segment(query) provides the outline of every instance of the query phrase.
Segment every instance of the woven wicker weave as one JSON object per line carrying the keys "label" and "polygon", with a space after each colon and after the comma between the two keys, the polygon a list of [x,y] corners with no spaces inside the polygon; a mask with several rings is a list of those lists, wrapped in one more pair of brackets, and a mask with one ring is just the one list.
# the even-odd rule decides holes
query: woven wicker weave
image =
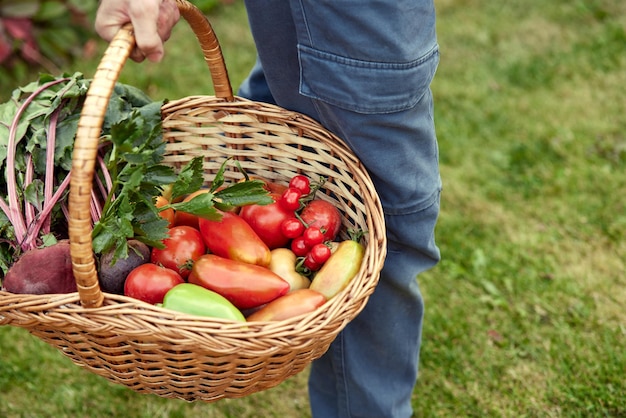
{"label": "woven wicker weave", "polygon": [[[95,155],[103,118],[112,89],[134,44],[132,29],[128,26],[120,30],[103,57],[90,87],[81,116],[74,150],[70,197],[70,235],[72,262],[79,292],[61,295],[22,295],[0,292],[0,324],[22,327],[59,350],[77,364],[113,382],[124,385],[136,391],[192,401],[206,401],[242,397],[274,386],[304,369],[309,363],[323,354],[339,332],[362,310],[377,283],[386,252],[385,226],[379,200],[365,169],[341,140],[307,117],[278,107],[233,96],[220,47],[209,23],[199,10],[185,0],[178,0],[179,10],[199,39],[215,88],[215,96],[193,96],[170,102],[162,107],[163,135],[167,142],[166,163],[178,167],[196,156],[203,156],[206,180],[210,181],[225,158],[235,157],[249,174],[284,183],[297,173],[328,178],[319,197],[330,201],[342,211],[345,229],[354,228],[369,231],[364,240],[366,251],[361,271],[343,292],[312,313],[288,320],[272,322],[239,323],[176,313],[126,297],[102,292],[99,287],[92,249],[89,198],[93,180]],[[226,181],[239,179],[242,174],[235,170],[226,172]]]}

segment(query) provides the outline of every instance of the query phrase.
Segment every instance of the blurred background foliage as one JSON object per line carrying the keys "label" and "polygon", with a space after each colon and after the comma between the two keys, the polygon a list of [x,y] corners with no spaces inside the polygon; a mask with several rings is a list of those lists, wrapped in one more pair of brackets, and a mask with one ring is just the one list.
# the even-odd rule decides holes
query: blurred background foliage
{"label": "blurred background foliage", "polygon": [[[96,52],[93,22],[98,3],[94,1],[74,0],[0,0],[0,78],[11,83],[38,72],[57,74],[80,58],[92,58]],[[204,12],[208,13],[221,4],[233,2],[231,0],[194,0],[193,3]]]}

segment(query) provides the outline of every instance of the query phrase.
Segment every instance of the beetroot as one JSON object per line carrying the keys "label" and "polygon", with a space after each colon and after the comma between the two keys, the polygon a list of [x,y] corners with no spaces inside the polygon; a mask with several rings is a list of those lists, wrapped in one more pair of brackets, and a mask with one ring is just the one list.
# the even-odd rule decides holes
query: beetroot
{"label": "beetroot", "polygon": [[70,293],[78,291],[72,271],[72,266],[70,254],[70,245],[68,240],[64,240],[50,246],[26,251],[9,269],[3,281],[3,289],[9,292],[24,294],[43,294]]}
{"label": "beetroot", "polygon": [[139,241],[132,239],[128,241],[129,250],[127,258],[117,260],[113,263],[115,249],[111,250],[101,256],[98,271],[99,282],[101,289],[105,292],[124,295],[124,284],[129,273],[136,267],[150,261],[150,248],[145,244]]}

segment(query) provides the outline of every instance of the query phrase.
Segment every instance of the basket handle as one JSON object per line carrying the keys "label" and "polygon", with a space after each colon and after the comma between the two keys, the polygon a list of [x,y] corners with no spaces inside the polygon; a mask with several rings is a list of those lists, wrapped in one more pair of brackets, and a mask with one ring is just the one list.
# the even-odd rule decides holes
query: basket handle
{"label": "basket handle", "polygon": [[[87,308],[95,308],[102,305],[104,297],[99,285],[92,245],[92,229],[90,211],[90,202],[96,158],[101,130],[109,100],[123,66],[135,45],[135,40],[131,24],[126,24],[117,33],[106,50],[90,85],[79,120],[73,153],[69,201],[69,235],[72,266],[81,304]],[[186,0],[176,0],[181,16],[188,22],[199,42],[211,75],[216,97],[229,101],[234,101],[232,89],[219,43],[210,23],[202,12],[195,6]]]}

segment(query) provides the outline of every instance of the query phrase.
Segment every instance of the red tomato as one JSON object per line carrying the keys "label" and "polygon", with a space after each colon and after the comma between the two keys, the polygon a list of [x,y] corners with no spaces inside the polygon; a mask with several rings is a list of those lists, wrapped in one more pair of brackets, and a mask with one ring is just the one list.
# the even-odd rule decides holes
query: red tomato
{"label": "red tomato", "polygon": [[177,271],[183,278],[187,278],[190,272],[192,262],[202,255],[206,253],[206,247],[202,236],[198,230],[189,226],[182,225],[173,227],[169,229],[169,237],[162,241],[166,248],[161,249],[154,247],[151,252],[151,262],[155,264],[159,264],[167,268]]}
{"label": "red tomato", "polygon": [[302,257],[306,256],[309,251],[310,247],[308,247],[304,239],[305,238],[301,236],[293,239],[293,240],[290,247],[291,249],[297,257]]}
{"label": "red tomato", "polygon": [[132,297],[143,301],[152,304],[162,303],[165,295],[169,290],[180,283],[184,283],[184,279],[176,271],[151,263],[146,263],[137,267],[130,272],[126,279],[124,287],[124,295]]}
{"label": "red tomato", "polygon": [[280,198],[280,194],[276,193],[270,193],[270,196],[274,199],[274,203],[267,205],[248,205],[241,208],[239,216],[247,222],[266,245],[271,249],[286,246],[290,238],[284,235],[281,229],[281,224],[287,219],[294,218],[294,212],[284,208],[277,202]]}
{"label": "red tomato", "polygon": [[281,224],[281,231],[284,236],[290,239],[293,239],[301,236],[305,229],[303,223],[295,217],[291,217],[293,218],[288,218],[284,220]]}
{"label": "red tomato", "polygon": [[189,277],[189,283],[200,285],[223,296],[239,309],[248,309],[260,306],[273,300],[287,293],[290,289],[289,283],[267,268],[257,265],[245,263],[211,254],[205,254],[195,262]]}
{"label": "red tomato", "polygon": [[313,272],[317,271],[321,268],[321,264],[315,261],[312,256],[309,252],[305,257],[303,262],[303,266],[307,268],[309,270]]}
{"label": "red tomato", "polygon": [[314,226],[310,226],[305,229],[302,235],[304,239],[306,244],[309,248],[313,248],[315,245],[323,243],[325,239],[325,235],[320,228]]}
{"label": "red tomato", "polygon": [[302,195],[306,195],[310,193],[311,190],[310,185],[310,181],[307,176],[301,175],[296,175],[292,177],[289,183],[289,187],[295,188],[301,191]]}
{"label": "red tomato", "polygon": [[291,211],[295,211],[299,209],[301,204],[299,199],[302,197],[302,192],[298,189],[292,187],[288,187],[282,195],[279,200],[280,205],[286,210]]}
{"label": "red tomato", "polygon": [[305,206],[300,215],[305,224],[310,227],[313,226],[324,230],[324,241],[331,241],[335,239],[341,227],[341,214],[337,208],[332,204],[324,200],[318,199],[314,199]]}
{"label": "red tomato", "polygon": [[311,249],[309,253],[313,261],[321,265],[325,263],[329,259],[331,255],[331,250],[328,246],[323,243],[315,244]]}

